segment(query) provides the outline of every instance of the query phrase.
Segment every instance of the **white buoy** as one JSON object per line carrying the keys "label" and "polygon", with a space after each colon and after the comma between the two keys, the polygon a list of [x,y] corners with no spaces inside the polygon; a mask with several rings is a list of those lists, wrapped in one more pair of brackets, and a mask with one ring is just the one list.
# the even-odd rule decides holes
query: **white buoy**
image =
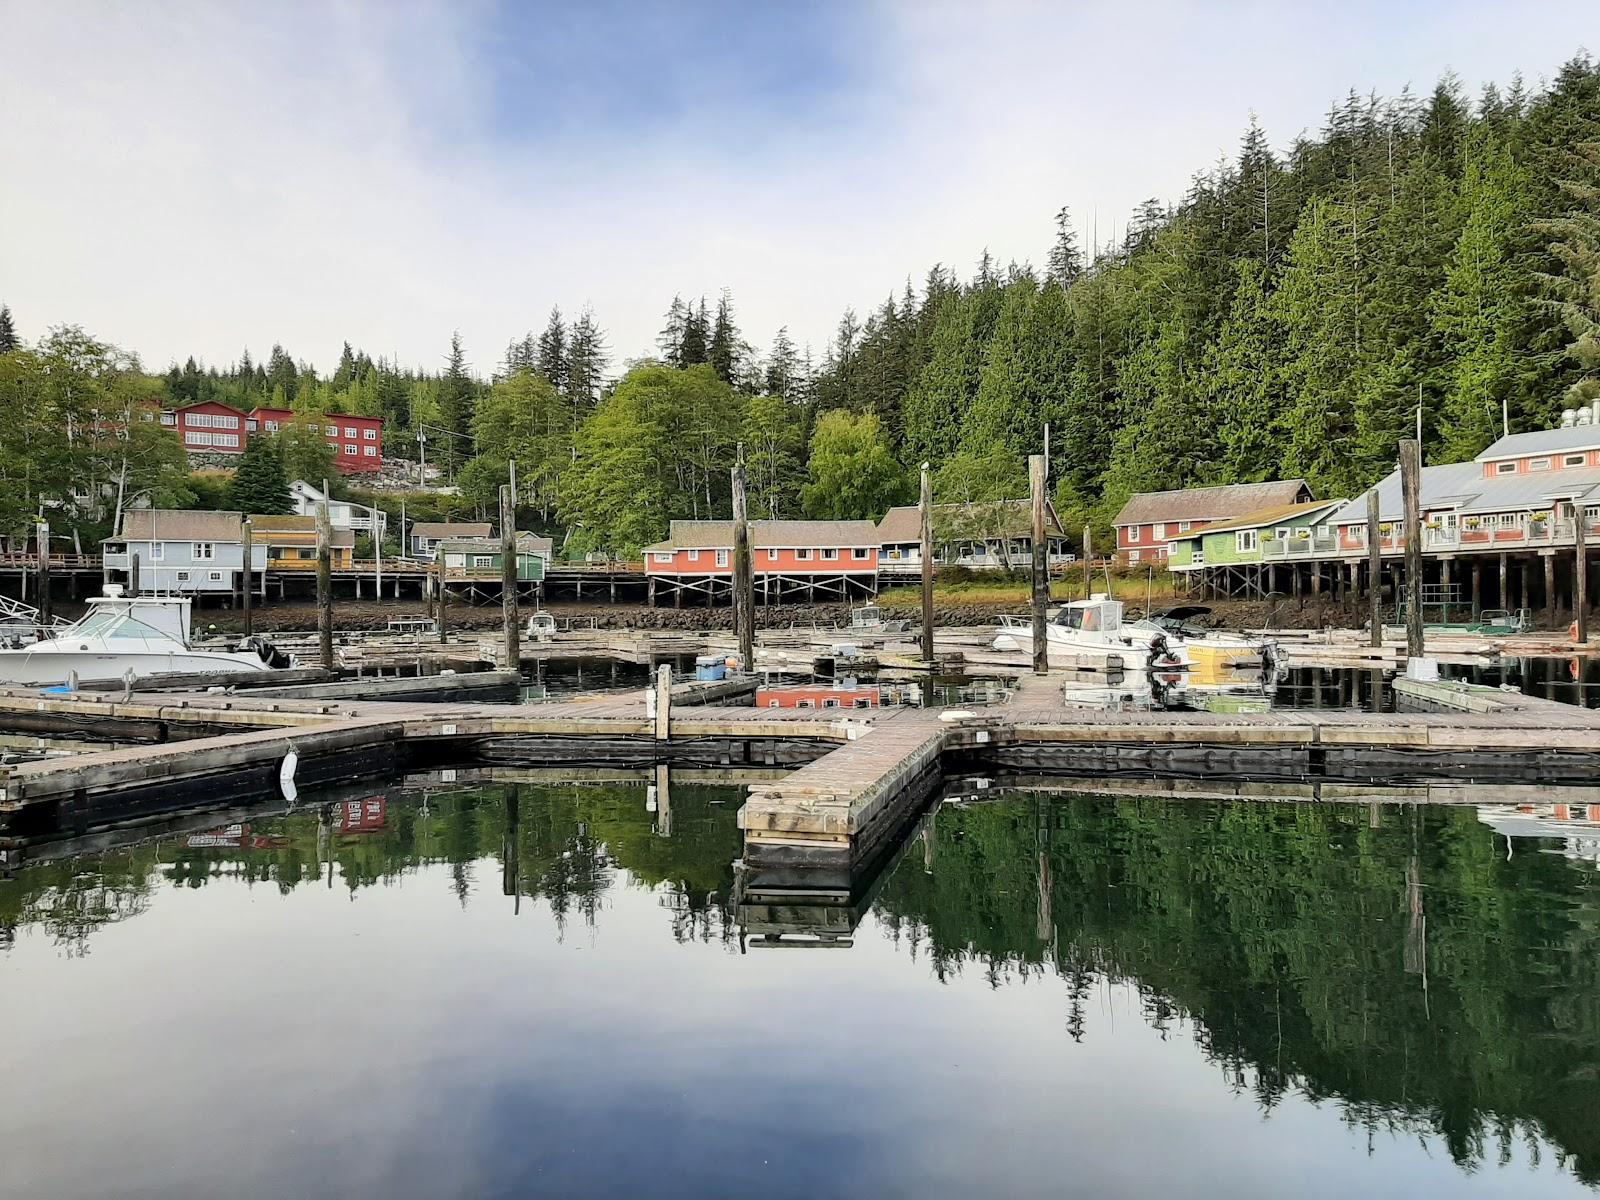
{"label": "white buoy", "polygon": [[297,799],[297,788],[295,782],[295,775],[298,767],[299,757],[297,752],[291,743],[289,750],[281,761],[279,775],[280,789],[286,801],[293,802]]}

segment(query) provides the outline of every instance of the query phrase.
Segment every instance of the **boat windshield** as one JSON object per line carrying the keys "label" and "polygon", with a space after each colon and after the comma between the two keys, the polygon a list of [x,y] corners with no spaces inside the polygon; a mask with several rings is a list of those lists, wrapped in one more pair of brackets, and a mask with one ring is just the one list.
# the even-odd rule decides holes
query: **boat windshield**
{"label": "boat windshield", "polygon": [[139,620],[126,610],[102,608],[92,611],[67,631],[67,636],[75,638],[89,636],[104,638],[111,637],[153,639],[165,641],[171,639],[169,635]]}
{"label": "boat windshield", "polygon": [[1055,617],[1055,623],[1062,627],[1089,632],[1117,631],[1121,625],[1121,605],[1115,602],[1101,602],[1088,604],[1074,604],[1061,609]]}

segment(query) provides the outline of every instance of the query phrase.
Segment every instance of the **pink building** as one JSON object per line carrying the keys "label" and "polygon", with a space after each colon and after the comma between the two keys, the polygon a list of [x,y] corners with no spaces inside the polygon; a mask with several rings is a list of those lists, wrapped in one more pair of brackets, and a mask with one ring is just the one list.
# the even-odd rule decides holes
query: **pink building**
{"label": "pink building", "polygon": [[[805,521],[759,520],[749,523],[756,595],[762,601],[865,598],[876,594],[879,548],[876,524],[869,521]],[[685,595],[711,602],[731,597],[733,582],[733,523],[729,521],[690,521],[672,521],[668,538],[643,550],[651,604],[670,595],[675,606],[681,606]]]}

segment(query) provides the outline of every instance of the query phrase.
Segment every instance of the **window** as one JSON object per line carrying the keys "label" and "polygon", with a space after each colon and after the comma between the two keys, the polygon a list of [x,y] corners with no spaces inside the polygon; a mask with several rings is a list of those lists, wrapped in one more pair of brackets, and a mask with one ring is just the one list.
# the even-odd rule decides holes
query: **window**
{"label": "window", "polygon": [[1141,539],[1141,526],[1134,525],[1127,528],[1127,539],[1130,544],[1139,542]]}
{"label": "window", "polygon": [[779,555],[779,551],[775,548],[770,548],[766,551],[768,562],[777,562]]}
{"label": "window", "polygon": [[1495,464],[1495,470],[1497,474],[1506,474],[1515,473],[1517,469],[1517,465],[1515,461],[1509,462],[1502,462]]}
{"label": "window", "polygon": [[811,699],[801,699],[796,702],[795,707],[801,709],[811,709],[815,707],[815,701]]}
{"label": "window", "polygon": [[1152,527],[1152,539],[1160,542],[1166,535],[1165,523],[1155,523]]}
{"label": "window", "polygon": [[698,563],[700,554],[699,550],[689,550],[687,556],[689,561]]}
{"label": "window", "polygon": [[1179,523],[1179,532],[1189,532],[1191,529],[1191,521],[1183,521]]}
{"label": "window", "polygon": [[826,561],[836,561],[839,556],[839,550],[836,548],[826,548],[821,550],[821,558]]}
{"label": "window", "polygon": [[1140,551],[1134,550],[1129,553],[1129,563],[1138,563],[1140,560]]}
{"label": "window", "polygon": [[769,699],[767,707],[771,708],[778,708],[782,706],[780,700],[775,698]]}
{"label": "window", "polygon": [[344,437],[351,439],[355,439],[358,435],[358,431],[356,427],[344,427]]}
{"label": "window", "polygon": [[1501,529],[1510,529],[1515,527],[1519,521],[1519,514],[1505,513],[1498,516],[1498,523]]}
{"label": "window", "polygon": [[160,415],[160,421],[163,426],[173,426],[177,424],[177,417],[176,413],[168,411],[163,411]]}
{"label": "window", "polygon": [[658,564],[670,564],[674,557],[672,553],[658,553],[654,553],[654,561]]}
{"label": "window", "polygon": [[151,554],[150,555],[152,561],[164,561],[164,548],[165,544],[161,542],[153,542],[150,547]]}
{"label": "window", "polygon": [[247,419],[246,424],[246,431],[256,431],[258,427],[256,420],[252,418],[253,419]]}
{"label": "window", "polygon": [[493,556],[489,555],[475,555],[473,558],[473,567],[476,569],[486,569],[494,567]]}
{"label": "window", "polygon": [[870,548],[865,548],[858,547],[852,549],[852,559],[855,561],[865,561],[870,559]]}
{"label": "window", "polygon": [[1566,467],[1581,467],[1587,464],[1587,455],[1581,454],[1569,454],[1563,457],[1563,465]]}
{"label": "window", "polygon": [[870,700],[865,697],[858,697],[853,699],[852,708],[863,709],[870,707]]}
{"label": "window", "polygon": [[337,436],[339,431],[339,427],[335,425],[325,426],[325,433],[330,436]]}
{"label": "window", "polygon": [[372,428],[368,428],[364,430],[362,435],[365,440],[374,441],[377,439],[377,430]]}
{"label": "window", "polygon": [[264,424],[265,430],[270,433],[277,432],[280,427],[279,422],[275,420],[267,420]]}
{"label": "window", "polygon": [[445,565],[449,568],[464,568],[466,560],[465,554],[459,553],[445,553]]}
{"label": "window", "polygon": [[798,549],[796,552],[796,558],[800,561],[810,561],[814,552],[810,549]]}
{"label": "window", "polygon": [[825,698],[823,706],[825,708],[836,708],[840,707],[840,702],[838,698]]}
{"label": "window", "polygon": [[367,446],[363,448],[365,457],[377,457],[377,449],[373,446]]}
{"label": "window", "polygon": [[214,559],[214,544],[209,542],[197,542],[192,544],[192,552],[191,557],[196,561],[208,561]]}
{"label": "window", "polygon": [[1258,543],[1258,535],[1256,530],[1236,530],[1236,551],[1240,553],[1248,553],[1256,551]]}
{"label": "window", "polygon": [[181,583],[189,581],[190,577],[190,573],[187,571],[177,571],[175,574],[176,581]]}
{"label": "window", "polygon": [[356,456],[358,453],[358,448],[352,445],[347,445],[342,448],[343,455],[348,456]]}
{"label": "window", "polygon": [[1287,540],[1290,535],[1291,531],[1290,527],[1277,527],[1274,532],[1275,539],[1280,541]]}
{"label": "window", "polygon": [[223,577],[222,572],[218,571],[211,571],[208,576],[209,580],[215,582],[220,582]]}
{"label": "window", "polygon": [[726,567],[729,563],[729,550],[718,549],[715,553],[715,565],[718,567]]}
{"label": "window", "polygon": [[1551,465],[1550,457],[1534,458],[1529,461],[1528,468],[1531,471],[1542,471],[1550,469]]}

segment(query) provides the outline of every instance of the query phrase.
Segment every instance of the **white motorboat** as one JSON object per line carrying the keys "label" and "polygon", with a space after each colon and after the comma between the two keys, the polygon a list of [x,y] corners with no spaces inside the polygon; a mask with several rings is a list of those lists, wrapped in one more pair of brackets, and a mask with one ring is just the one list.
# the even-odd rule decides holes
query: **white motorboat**
{"label": "white motorboat", "polygon": [[1276,644],[1270,640],[1222,630],[1205,629],[1194,624],[1195,619],[1209,614],[1211,609],[1195,606],[1167,608],[1131,625],[1129,630],[1142,630],[1165,637],[1167,645],[1189,671],[1205,677],[1205,682],[1226,682],[1229,675],[1241,671],[1259,671],[1270,676],[1277,665]]}
{"label": "white motorboat", "polygon": [[[1046,622],[1047,652],[1052,662],[1080,666],[1096,660],[1120,659],[1122,667],[1141,670],[1176,666],[1181,661],[1171,653],[1166,637],[1161,631],[1122,624],[1123,604],[1097,593],[1088,600],[1067,602],[1048,617]],[[992,645],[995,650],[1021,650],[1031,655],[1034,648],[1031,617],[1001,616],[1001,628]]]}
{"label": "white motorboat", "polygon": [[22,648],[0,649],[0,683],[44,686],[65,684],[74,679],[84,684],[170,674],[270,671],[275,652],[264,642],[249,650],[219,651],[190,648],[191,600],[169,596],[127,597],[114,584],[105,588],[105,595],[88,600],[88,611],[80,620]]}

